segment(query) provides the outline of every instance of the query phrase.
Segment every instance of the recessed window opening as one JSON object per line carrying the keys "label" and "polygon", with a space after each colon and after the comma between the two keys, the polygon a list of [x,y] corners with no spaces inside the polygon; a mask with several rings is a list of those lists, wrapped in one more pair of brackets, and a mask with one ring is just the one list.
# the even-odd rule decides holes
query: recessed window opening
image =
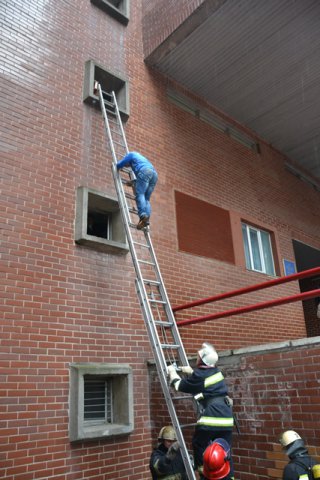
{"label": "recessed window opening", "polygon": [[114,18],[118,21],[127,26],[129,19],[129,0],[91,0],[91,3],[105,12]]}
{"label": "recessed window opening", "polygon": [[104,378],[100,376],[92,375],[84,375],[84,420],[86,423],[91,425],[105,423],[112,423],[113,421],[112,389],[112,379],[108,377]]}
{"label": "recessed window opening", "polygon": [[266,231],[253,227],[253,226],[242,223],[242,228],[246,265],[247,269],[274,276],[275,274],[274,262],[273,258],[271,242],[270,233]]}
{"label": "recessed window opening", "polygon": [[132,370],[130,366],[126,364],[80,363],[70,365],[69,423],[69,436],[71,441],[86,439],[101,438],[132,433],[134,427],[133,396],[133,385]]}
{"label": "recessed window opening", "polygon": [[[111,100],[111,93],[114,91],[121,116],[123,120],[127,120],[129,115],[128,82],[112,72],[91,60],[88,60],[85,65],[84,89],[83,98],[84,102],[91,105],[95,105],[100,108],[98,93],[95,90],[95,83],[98,82],[101,86],[102,91],[110,95],[104,95],[105,99],[110,102]],[[107,103],[106,106],[108,108]]]}
{"label": "recessed window opening", "polygon": [[80,245],[84,245],[95,249],[102,252],[124,254],[128,252],[128,248],[124,226],[122,220],[118,201],[112,198],[107,195],[85,187],[78,187],[77,192],[76,218],[75,227],[75,242]]}

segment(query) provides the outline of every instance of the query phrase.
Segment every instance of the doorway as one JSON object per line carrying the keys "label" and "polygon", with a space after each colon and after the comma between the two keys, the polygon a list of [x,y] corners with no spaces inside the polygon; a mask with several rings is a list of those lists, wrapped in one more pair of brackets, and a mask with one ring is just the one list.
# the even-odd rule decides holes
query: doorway
{"label": "doorway", "polygon": [[[320,250],[305,244],[296,240],[293,240],[293,246],[297,270],[299,272],[320,266]],[[306,325],[307,337],[320,336],[320,318],[317,317],[318,308],[320,301],[320,297],[318,297],[302,301]],[[299,280],[300,291],[303,292],[320,288],[320,275]]]}

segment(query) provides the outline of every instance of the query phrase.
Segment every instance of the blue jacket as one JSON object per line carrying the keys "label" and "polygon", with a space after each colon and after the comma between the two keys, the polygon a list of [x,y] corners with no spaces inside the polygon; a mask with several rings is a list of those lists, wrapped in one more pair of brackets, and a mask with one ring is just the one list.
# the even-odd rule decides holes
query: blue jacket
{"label": "blue jacket", "polygon": [[232,430],[234,421],[233,418],[232,407],[227,404],[225,398],[228,394],[228,390],[222,372],[216,367],[201,367],[195,369],[191,375],[181,380],[178,390],[199,397],[199,401],[201,408],[201,414],[197,421],[197,426],[201,428],[213,430]]}
{"label": "blue jacket", "polygon": [[122,160],[117,163],[117,169],[120,169],[124,167],[129,165],[135,174],[136,175],[142,169],[146,168],[154,170],[154,168],[150,161],[145,157],[139,153],[137,152],[129,152]]}

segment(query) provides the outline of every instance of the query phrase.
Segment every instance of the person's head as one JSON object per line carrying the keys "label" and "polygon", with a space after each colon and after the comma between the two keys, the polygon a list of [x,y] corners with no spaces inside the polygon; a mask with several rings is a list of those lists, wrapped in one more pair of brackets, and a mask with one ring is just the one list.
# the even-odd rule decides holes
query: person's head
{"label": "person's head", "polygon": [[288,456],[290,458],[294,457],[297,453],[302,453],[307,451],[305,444],[303,440],[298,433],[292,430],[289,430],[284,432],[281,436],[279,440],[281,445],[282,445],[283,449]]}
{"label": "person's head", "polygon": [[206,365],[207,366],[215,367],[218,360],[218,355],[215,349],[210,343],[206,342],[204,342],[201,348],[198,352],[197,363],[198,366],[202,364]]}
{"label": "person's head", "polygon": [[227,441],[221,438],[216,438],[206,449],[203,455],[203,473],[204,477],[208,480],[221,480],[226,478],[230,472],[230,447]]}
{"label": "person's head", "polygon": [[159,433],[158,438],[159,443],[163,443],[164,445],[167,449],[177,440],[176,435],[174,428],[170,425],[170,426],[163,426]]}

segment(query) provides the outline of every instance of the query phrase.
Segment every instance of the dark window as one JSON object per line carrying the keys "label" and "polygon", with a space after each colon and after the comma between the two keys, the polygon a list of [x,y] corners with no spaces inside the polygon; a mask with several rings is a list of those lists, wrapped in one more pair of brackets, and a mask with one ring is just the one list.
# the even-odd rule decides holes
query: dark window
{"label": "dark window", "polygon": [[129,19],[129,0],[91,0],[91,3],[103,10],[108,14],[113,17],[117,20],[127,26]]}
{"label": "dark window", "polygon": [[89,235],[107,239],[111,239],[111,214],[107,213],[100,213],[93,211],[89,211],[87,219],[87,234]]}

